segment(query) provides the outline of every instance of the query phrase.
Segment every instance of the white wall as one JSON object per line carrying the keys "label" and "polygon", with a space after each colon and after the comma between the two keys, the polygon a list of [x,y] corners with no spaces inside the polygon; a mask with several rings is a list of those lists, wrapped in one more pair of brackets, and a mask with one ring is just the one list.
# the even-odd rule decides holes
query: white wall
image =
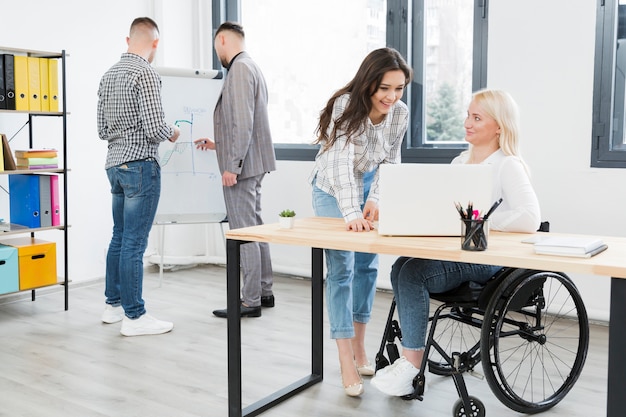
{"label": "white wall", "polygon": [[[626,193],[617,192],[626,179],[626,170],[590,168],[593,78],[596,2],[585,0],[527,0],[523,1],[491,0],[489,14],[489,59],[488,86],[506,89],[516,98],[522,111],[523,153],[533,172],[533,180],[542,206],[543,218],[551,221],[552,231],[626,236],[626,222],[622,221],[621,207],[626,207]],[[170,66],[193,67],[194,62],[186,45],[193,41],[195,28],[185,20],[187,13],[174,11],[191,9],[195,2],[176,2],[177,9],[167,9],[163,1],[131,1],[111,0],[103,3],[72,0],[62,1],[26,0],[9,4],[13,15],[30,15],[30,27],[54,28],[43,31],[24,31],[22,22],[5,20],[0,28],[1,46],[68,51],[68,84],[70,183],[70,277],[75,282],[104,276],[104,255],[110,236],[110,196],[103,166],[107,147],[97,139],[95,117],[97,87],[100,76],[126,50],[125,39],[131,19],[141,15],[155,16],[161,27],[162,39],[157,64]],[[263,193],[265,222],[275,222],[277,213],[288,206],[302,216],[312,215],[310,189],[306,181],[312,166],[311,162],[279,161],[277,171],[265,177]],[[609,281],[607,277],[574,276],[592,318],[608,319]],[[167,230],[166,254],[172,251],[202,252],[205,227],[181,226]],[[271,247],[275,268],[279,271],[308,274],[310,266],[310,249],[276,246]],[[388,288],[388,274],[393,258],[382,256],[381,260],[380,285]],[[209,252],[219,259],[223,259],[223,247],[217,236],[210,239]],[[71,17],[88,7],[88,21]],[[154,231],[148,253],[155,250],[158,231]],[[4,115],[0,120],[0,130],[5,129]]]}

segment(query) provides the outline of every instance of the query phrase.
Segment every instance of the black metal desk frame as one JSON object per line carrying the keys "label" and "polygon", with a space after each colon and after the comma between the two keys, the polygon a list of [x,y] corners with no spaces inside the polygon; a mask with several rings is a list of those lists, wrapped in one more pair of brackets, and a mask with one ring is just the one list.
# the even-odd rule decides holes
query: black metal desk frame
{"label": "black metal desk frame", "polygon": [[240,312],[240,246],[250,242],[238,240],[227,239],[227,305],[228,315],[227,319],[228,363],[228,399],[229,417],[255,416],[267,410],[315,384],[322,381],[323,375],[323,249],[312,248],[312,294],[312,319],[311,374],[242,409],[241,323]]}
{"label": "black metal desk frame", "polygon": [[[312,247],[312,366],[310,375],[249,406],[242,410],[241,345],[240,299],[240,246],[249,242],[243,240],[227,239],[227,296],[228,320],[228,391],[229,417],[256,416],[311,386],[323,380],[323,249]],[[626,322],[626,278],[611,277],[611,284],[607,374],[608,378],[606,417],[623,417],[624,413],[623,396],[626,391]]]}
{"label": "black metal desk frame", "polygon": [[620,417],[624,416],[624,402],[623,398],[626,391],[626,285],[626,279],[618,278],[611,278],[610,305],[609,338],[608,360],[607,417]]}

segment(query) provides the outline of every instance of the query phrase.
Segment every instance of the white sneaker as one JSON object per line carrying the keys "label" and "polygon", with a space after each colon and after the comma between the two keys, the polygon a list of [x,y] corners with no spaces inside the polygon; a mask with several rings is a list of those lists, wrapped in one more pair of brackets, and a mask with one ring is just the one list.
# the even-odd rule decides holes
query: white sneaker
{"label": "white sneaker", "polygon": [[385,394],[393,396],[403,396],[412,394],[414,390],[412,383],[415,376],[419,373],[419,369],[415,368],[403,355],[392,364],[378,371],[371,381],[372,385]]}
{"label": "white sneaker", "polygon": [[173,323],[159,320],[146,313],[138,318],[133,320],[125,316],[123,319],[120,333],[125,336],[156,335],[170,332],[173,328]]}
{"label": "white sneaker", "polygon": [[120,306],[113,306],[109,304],[106,304],[105,309],[103,313],[101,318],[102,322],[109,324],[116,323],[120,321],[124,318],[124,309]]}

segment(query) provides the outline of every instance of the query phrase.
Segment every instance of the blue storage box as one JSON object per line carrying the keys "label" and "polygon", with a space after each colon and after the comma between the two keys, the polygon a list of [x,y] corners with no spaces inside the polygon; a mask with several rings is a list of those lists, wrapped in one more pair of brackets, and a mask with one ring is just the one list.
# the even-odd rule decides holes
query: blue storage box
{"label": "blue storage box", "polygon": [[0,295],[19,291],[18,255],[18,252],[16,248],[4,245],[0,245]]}

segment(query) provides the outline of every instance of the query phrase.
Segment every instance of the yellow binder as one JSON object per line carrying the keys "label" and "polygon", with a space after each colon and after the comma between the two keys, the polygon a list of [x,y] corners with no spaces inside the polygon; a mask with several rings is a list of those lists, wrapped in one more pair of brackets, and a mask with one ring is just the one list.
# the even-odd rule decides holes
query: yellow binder
{"label": "yellow binder", "polygon": [[41,111],[41,91],[40,68],[40,58],[34,57],[28,57],[28,74],[29,86],[28,90],[29,94],[29,111]]}
{"label": "yellow binder", "polygon": [[[3,146],[0,146],[0,171],[4,171],[4,157]],[[2,139],[5,140],[5,136],[6,135],[2,134]]]}
{"label": "yellow binder", "polygon": [[14,60],[14,78],[15,88],[16,110],[21,110],[25,111],[29,110],[28,76],[28,56],[15,55]]}
{"label": "yellow binder", "polygon": [[48,68],[49,72],[49,88],[50,112],[59,112],[59,91],[58,68],[58,59],[49,59],[49,64]]}
{"label": "yellow binder", "polygon": [[40,67],[40,81],[41,103],[41,111],[46,112],[50,111],[49,86],[49,63],[50,59],[44,58],[39,59]]}

